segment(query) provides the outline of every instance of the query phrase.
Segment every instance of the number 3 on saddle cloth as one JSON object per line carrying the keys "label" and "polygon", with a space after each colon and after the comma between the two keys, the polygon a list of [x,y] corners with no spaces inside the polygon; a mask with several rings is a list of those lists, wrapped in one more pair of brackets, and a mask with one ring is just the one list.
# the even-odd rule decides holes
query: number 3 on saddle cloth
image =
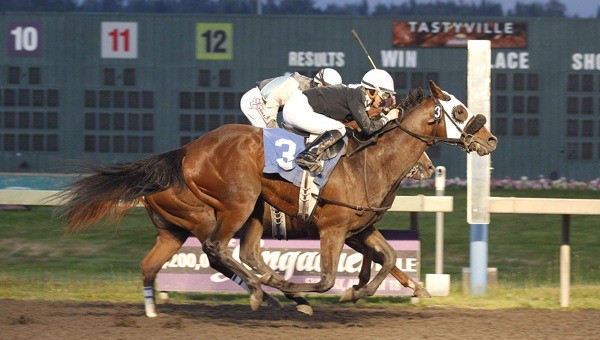
{"label": "number 3 on saddle cloth", "polygon": [[[271,128],[265,128],[263,131],[263,143],[265,158],[265,166],[262,173],[277,174],[286,180],[301,188],[299,200],[299,215],[303,220],[308,220],[314,209],[316,201],[311,194],[313,193],[318,194],[325,185],[329,177],[333,171],[341,156],[345,154],[347,137],[343,138],[343,148],[332,158],[325,160],[323,166],[323,171],[318,174],[313,174],[298,167],[294,161],[298,153],[302,151],[306,147],[305,138],[283,129]],[[314,202],[308,202],[309,199]]]}

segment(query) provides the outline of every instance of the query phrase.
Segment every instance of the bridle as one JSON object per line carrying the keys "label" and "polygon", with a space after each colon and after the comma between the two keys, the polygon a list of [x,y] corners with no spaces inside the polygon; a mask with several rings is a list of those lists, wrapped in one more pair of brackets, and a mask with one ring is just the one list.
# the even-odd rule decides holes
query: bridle
{"label": "bridle", "polygon": [[[413,137],[421,140],[430,146],[440,142],[451,145],[457,145],[467,153],[471,152],[469,149],[470,145],[474,142],[474,134],[478,132],[485,124],[486,120],[485,116],[478,114],[472,117],[464,129],[460,127],[443,107],[440,102],[439,99],[434,97],[433,99],[435,103],[434,110],[434,115],[433,122],[430,121],[430,124],[434,124],[434,132],[433,136],[419,134],[409,130],[401,124],[407,114],[404,109],[399,107],[401,111],[401,115],[398,119],[393,121],[394,125],[409,135]],[[438,127],[443,117],[447,117],[461,134],[460,138],[456,138],[440,137],[436,136]]]}
{"label": "bridle", "polygon": [[[401,113],[399,118],[391,122],[366,141],[360,143],[356,149],[345,155],[349,158],[366,148],[370,145],[376,143],[380,136],[388,132],[398,128],[413,137],[421,140],[430,146],[439,142],[458,146],[466,152],[470,152],[469,147],[474,142],[474,134],[482,128],[486,121],[485,116],[478,114],[473,117],[467,124],[464,130],[460,128],[452,118],[445,110],[437,98],[433,97],[435,102],[434,111],[434,119],[428,123],[434,124],[434,132],[433,136],[419,134],[411,131],[402,125],[402,122],[408,114],[404,108],[398,107]],[[370,206],[367,187],[366,158],[365,159],[364,179],[365,187],[365,191],[367,202],[367,207],[349,204],[322,196],[321,194],[311,194],[322,204],[332,204],[352,209],[358,211],[361,215],[364,211],[377,212],[375,213],[387,211],[392,206],[374,207]],[[437,129],[443,117],[447,117],[454,125],[461,134],[460,138],[454,138],[440,137],[436,136]]]}
{"label": "bridle", "polygon": [[[409,130],[401,124],[405,117],[416,108],[408,112],[400,106],[396,107],[401,113],[398,119],[392,121],[385,126],[366,141],[359,142],[359,145],[352,151],[347,153],[346,157],[350,158],[372,144],[376,143],[381,135],[398,128],[413,137],[421,140],[430,146],[440,142],[451,145],[456,145],[466,152],[470,153],[469,147],[474,141],[474,134],[482,128],[486,122],[485,116],[478,114],[471,118],[464,130],[459,127],[452,118],[445,110],[437,98],[433,97],[435,103],[434,110],[434,116],[433,121],[429,123],[434,125],[434,136],[424,135]],[[461,134],[461,138],[456,138],[440,137],[436,136],[437,130],[443,116],[448,118],[454,125]]]}

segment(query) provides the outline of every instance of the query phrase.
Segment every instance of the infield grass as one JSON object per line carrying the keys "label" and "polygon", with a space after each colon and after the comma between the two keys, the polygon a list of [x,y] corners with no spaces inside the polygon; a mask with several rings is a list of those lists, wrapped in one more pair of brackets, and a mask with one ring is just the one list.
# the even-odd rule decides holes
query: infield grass
{"label": "infield grass", "polygon": [[[141,280],[139,262],[151,248],[155,239],[155,232],[144,210],[138,209],[128,214],[119,227],[113,225],[91,229],[81,234],[65,234],[63,221],[52,219],[52,208],[34,207],[27,211],[0,211],[0,298],[24,299],[77,300],[97,300],[141,302]],[[454,196],[454,213],[445,214],[445,241],[444,272],[452,276],[452,293],[449,297],[421,300],[420,306],[438,306],[484,308],[512,308],[517,307],[558,308],[558,258],[561,241],[561,215],[492,215],[489,231],[489,266],[499,268],[499,286],[489,288],[486,297],[463,295],[460,282],[461,268],[469,266],[469,227],[466,221],[466,189],[451,189],[446,191],[446,195]],[[571,217],[572,284],[571,297],[571,308],[600,308],[599,216],[578,216]],[[435,214],[420,215],[422,276],[434,272]],[[493,196],[587,198],[600,199],[600,192],[556,190],[551,191],[519,190],[499,190],[491,192]],[[242,294],[174,294],[170,297],[179,303],[202,301],[210,302],[227,301],[247,304],[247,296]],[[383,229],[409,229],[409,214],[389,212],[377,226]],[[409,303],[409,298],[391,298],[375,296],[359,302],[367,304]],[[401,189],[398,195],[435,194],[431,189]],[[311,301],[318,303],[335,303],[338,297],[310,295]]]}

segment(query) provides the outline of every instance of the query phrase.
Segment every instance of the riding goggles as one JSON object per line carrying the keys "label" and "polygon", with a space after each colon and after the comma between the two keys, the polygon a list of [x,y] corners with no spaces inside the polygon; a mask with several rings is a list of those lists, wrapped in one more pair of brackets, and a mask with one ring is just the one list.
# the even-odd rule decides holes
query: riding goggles
{"label": "riding goggles", "polygon": [[387,100],[391,96],[389,92],[378,91],[378,93],[379,97],[383,100]]}

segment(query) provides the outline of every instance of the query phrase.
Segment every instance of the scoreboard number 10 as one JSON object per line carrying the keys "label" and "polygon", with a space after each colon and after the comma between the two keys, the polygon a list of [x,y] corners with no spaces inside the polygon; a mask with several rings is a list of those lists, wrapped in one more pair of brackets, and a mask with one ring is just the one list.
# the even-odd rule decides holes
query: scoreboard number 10
{"label": "scoreboard number 10", "polygon": [[224,60],[231,60],[233,55],[233,24],[229,23],[196,23],[196,58],[199,59]]}
{"label": "scoreboard number 10", "polygon": [[25,27],[19,26],[10,31],[10,33],[14,38],[14,47],[13,45],[15,51],[33,51],[37,49],[38,45],[38,30],[34,27],[29,26]]}
{"label": "scoreboard number 10", "polygon": [[40,22],[34,21],[11,21],[7,23],[6,30],[6,50],[8,56],[23,57],[37,57],[41,56],[42,38],[41,40],[42,30],[42,26]]}
{"label": "scoreboard number 10", "polygon": [[136,59],[138,56],[138,26],[137,22],[102,22],[101,27],[101,48],[102,58]]}

